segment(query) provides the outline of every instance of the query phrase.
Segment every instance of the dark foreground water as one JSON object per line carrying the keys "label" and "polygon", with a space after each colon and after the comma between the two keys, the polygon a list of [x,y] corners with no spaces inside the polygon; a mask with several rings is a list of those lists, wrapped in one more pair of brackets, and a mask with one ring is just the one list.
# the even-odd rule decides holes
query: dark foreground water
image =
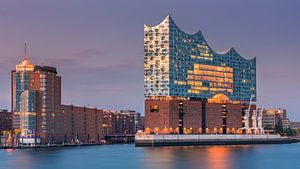
{"label": "dark foreground water", "polygon": [[259,169],[300,169],[300,144],[272,145],[231,146],[190,147],[158,147],[154,148],[150,147],[135,147],[132,145],[107,145],[87,147],[60,148],[46,149],[6,150],[0,150],[0,168],[7,169],[107,169],[184,169]]}

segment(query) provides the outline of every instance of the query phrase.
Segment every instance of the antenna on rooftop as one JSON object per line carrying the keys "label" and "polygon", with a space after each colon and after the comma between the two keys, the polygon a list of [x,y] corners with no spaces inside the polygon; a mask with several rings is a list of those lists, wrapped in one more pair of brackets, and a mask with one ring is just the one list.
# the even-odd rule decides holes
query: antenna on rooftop
{"label": "antenna on rooftop", "polygon": [[25,41],[24,54],[24,59],[27,59],[27,43]]}

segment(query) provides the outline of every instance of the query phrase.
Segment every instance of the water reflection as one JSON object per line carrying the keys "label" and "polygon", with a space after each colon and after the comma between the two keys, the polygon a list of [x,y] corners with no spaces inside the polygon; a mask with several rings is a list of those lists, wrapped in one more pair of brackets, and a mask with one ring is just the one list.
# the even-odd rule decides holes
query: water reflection
{"label": "water reflection", "polygon": [[43,164],[47,164],[47,167],[51,167],[51,166],[56,164],[54,163],[48,163],[51,162],[56,162],[60,159],[60,155],[59,151],[61,150],[52,148],[50,149],[13,149],[6,149],[5,152],[7,156],[7,160],[6,161],[9,167],[10,166],[15,166],[10,168],[14,168],[31,169],[39,168],[43,168]]}
{"label": "water reflection", "polygon": [[240,146],[217,146],[183,147],[134,147],[134,145],[109,145],[85,147],[60,148],[56,149],[39,149],[9,150],[0,150],[0,169],[76,169],[138,169],[224,169],[270,169],[297,168],[300,164],[300,144],[289,144],[285,145],[262,145]]}
{"label": "water reflection", "polygon": [[6,149],[4,150],[8,153],[12,153],[13,151],[13,149],[11,147],[10,149]]}
{"label": "water reflection", "polygon": [[233,159],[233,155],[230,149],[225,147],[211,147],[206,149],[207,159],[208,168],[217,169],[228,169],[232,168],[232,163],[227,159]]}
{"label": "water reflection", "polygon": [[235,161],[238,160],[239,155],[251,151],[256,147],[252,146],[205,146],[203,147],[169,147],[145,148],[145,163],[147,167],[153,169],[157,168],[174,169],[180,169],[185,168],[187,169],[192,168],[219,169],[230,169],[235,168]]}

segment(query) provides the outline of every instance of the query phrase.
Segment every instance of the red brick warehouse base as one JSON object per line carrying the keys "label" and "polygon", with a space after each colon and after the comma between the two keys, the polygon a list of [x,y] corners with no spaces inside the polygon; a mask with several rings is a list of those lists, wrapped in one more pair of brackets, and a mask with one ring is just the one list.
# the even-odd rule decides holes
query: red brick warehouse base
{"label": "red brick warehouse base", "polygon": [[[226,134],[234,133],[238,132],[239,129],[243,127],[243,107],[248,109],[248,105],[244,105],[240,103],[234,103],[230,102],[224,103],[213,103],[205,101],[204,105],[202,100],[189,100],[167,99],[145,99],[145,131],[155,133],[178,133],[179,119],[179,103],[182,102],[183,104],[183,109],[184,113],[183,120],[184,134],[192,133],[193,134],[204,133],[202,123],[202,106],[205,106],[205,123],[204,128],[206,133],[224,133],[223,130],[226,129]],[[252,104],[251,108],[252,110],[256,108],[256,106]],[[224,110],[227,114],[224,116]],[[225,125],[224,125],[224,119],[225,117]]]}

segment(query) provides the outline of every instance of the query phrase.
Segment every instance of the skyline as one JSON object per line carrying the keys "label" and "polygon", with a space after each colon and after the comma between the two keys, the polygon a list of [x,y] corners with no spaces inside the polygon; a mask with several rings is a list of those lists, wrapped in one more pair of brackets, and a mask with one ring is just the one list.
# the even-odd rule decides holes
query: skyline
{"label": "skyline", "polygon": [[[0,35],[4,40],[0,42],[1,57],[0,64],[1,97],[0,102],[0,107],[10,109],[10,72],[22,59],[24,42],[28,42],[28,56],[33,64],[38,64],[54,66],[58,68],[58,75],[62,76],[62,100],[63,104],[88,105],[106,109],[133,109],[143,113],[144,96],[143,89],[143,24],[155,25],[161,21],[166,15],[171,14],[179,27],[184,31],[190,33],[201,30],[211,47],[216,51],[221,52],[234,47],[239,53],[247,58],[257,57],[257,80],[258,106],[271,107],[282,107],[287,109],[291,121],[300,120],[300,116],[297,111],[297,105],[296,100],[300,95],[295,89],[300,79],[297,74],[300,69],[297,65],[297,44],[299,44],[299,31],[300,24],[297,19],[300,15],[299,8],[300,3],[296,1],[281,3],[277,1],[272,7],[267,2],[255,3],[251,2],[243,3],[231,3],[219,1],[217,5],[211,2],[186,4],[175,2],[167,9],[168,1],[160,2],[162,6],[157,6],[154,13],[142,5],[155,7],[155,4],[138,2],[129,6],[134,10],[130,10],[127,3],[121,2],[115,6],[112,1],[105,5],[90,1],[82,4],[79,1],[73,4],[63,4],[58,8],[55,2],[35,2],[33,6],[30,2],[22,3],[14,2],[1,4],[0,11],[0,20],[4,26],[0,31]],[[203,13],[194,11],[200,4],[205,6]],[[101,22],[98,18],[105,17],[103,15],[113,14]],[[256,14],[251,14],[251,7],[257,7]],[[209,9],[216,8],[216,12],[210,13]],[[270,13],[265,13],[266,9],[270,9]],[[287,91],[278,91],[285,87]],[[84,14],[77,11],[84,9]],[[283,8],[284,12],[278,13]],[[49,20],[44,19],[49,16]]]}

